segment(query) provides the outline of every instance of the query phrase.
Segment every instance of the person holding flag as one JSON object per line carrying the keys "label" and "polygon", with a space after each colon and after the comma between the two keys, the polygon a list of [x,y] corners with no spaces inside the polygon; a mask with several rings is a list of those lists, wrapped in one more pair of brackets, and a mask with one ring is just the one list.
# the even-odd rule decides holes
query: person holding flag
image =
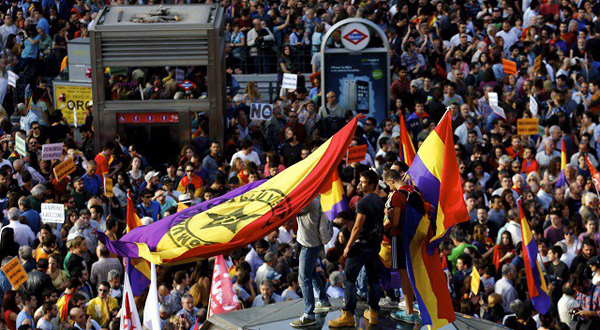
{"label": "person holding flag", "polygon": [[425,214],[425,203],[420,193],[413,187],[408,184],[406,173],[408,165],[402,162],[399,164],[400,172],[391,169],[385,173],[384,180],[391,190],[385,209],[386,215],[384,227],[391,237],[392,255],[392,268],[399,270],[402,290],[405,298],[406,310],[392,312],[391,317],[397,320],[412,324],[418,324],[422,322],[418,314],[414,308],[414,292],[408,276],[406,265],[406,253],[403,244],[397,241],[401,237],[406,213],[406,206],[409,201],[416,208],[421,210]]}

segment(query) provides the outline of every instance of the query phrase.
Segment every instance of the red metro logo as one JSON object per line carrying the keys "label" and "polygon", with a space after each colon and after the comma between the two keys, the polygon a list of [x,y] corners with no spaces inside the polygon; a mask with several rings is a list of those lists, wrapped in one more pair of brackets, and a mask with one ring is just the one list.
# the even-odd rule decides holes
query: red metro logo
{"label": "red metro logo", "polygon": [[357,45],[363,41],[368,38],[368,36],[362,32],[357,29],[353,29],[353,30],[343,36],[343,38],[347,40],[349,42],[355,45]]}

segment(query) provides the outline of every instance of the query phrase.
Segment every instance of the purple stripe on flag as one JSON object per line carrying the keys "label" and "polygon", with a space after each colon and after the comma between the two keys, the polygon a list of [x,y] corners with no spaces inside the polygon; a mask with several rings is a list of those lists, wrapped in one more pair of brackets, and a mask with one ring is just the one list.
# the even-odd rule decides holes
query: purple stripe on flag
{"label": "purple stripe on flag", "polygon": [[157,245],[170,228],[186,219],[203,212],[211,208],[236,197],[259,186],[267,180],[262,180],[247,184],[212,200],[203,202],[176,213],[163,219],[146,226],[142,226],[134,229],[125,235],[118,241],[111,241],[107,236],[98,231],[98,237],[101,242],[106,245],[109,251],[123,257],[135,258],[139,258],[138,249],[136,243],[144,243],[149,247],[150,251],[155,251]]}
{"label": "purple stripe on flag", "polygon": [[409,176],[414,182],[421,192],[425,200],[430,203],[433,207],[437,208],[439,200],[440,187],[441,183],[428,169],[423,162],[418,154],[417,154],[411,166],[408,171]]}
{"label": "purple stripe on flag", "polygon": [[130,280],[131,287],[133,295],[137,296],[141,295],[144,290],[148,287],[151,281],[150,279],[145,276],[142,272],[135,267],[128,261],[127,266],[127,270]]}
{"label": "purple stripe on flag", "polygon": [[330,220],[332,220],[336,218],[339,213],[344,211],[348,211],[349,208],[345,196],[344,199],[338,202],[332,206],[331,210],[325,212],[325,213]]}
{"label": "purple stripe on flag", "polygon": [[[534,297],[530,297],[535,308],[539,313],[545,314],[548,310],[550,306],[550,299],[548,293],[544,291],[541,287],[541,275],[537,264],[538,260],[537,261],[538,250],[536,242],[533,240],[526,244],[526,248],[529,260],[529,265],[525,265],[525,267],[531,267],[535,287],[538,293],[538,295]],[[532,285],[529,282],[528,285]]]}
{"label": "purple stripe on flag", "polygon": [[564,186],[566,183],[566,178],[564,172],[566,170],[562,169],[560,173],[558,180],[557,178],[556,186],[557,188],[560,187]]}

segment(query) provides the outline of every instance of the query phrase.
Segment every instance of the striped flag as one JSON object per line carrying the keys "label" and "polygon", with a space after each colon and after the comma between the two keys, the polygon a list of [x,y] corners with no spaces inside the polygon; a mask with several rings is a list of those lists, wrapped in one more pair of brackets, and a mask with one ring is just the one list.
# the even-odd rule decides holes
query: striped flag
{"label": "striped flag", "polygon": [[431,241],[436,247],[453,225],[469,220],[467,208],[463,196],[463,192],[454,145],[451,114],[448,110],[436,128],[430,133],[421,146],[408,172],[415,185],[420,189],[425,200],[437,209],[434,224],[435,234]]}
{"label": "striped flag", "polygon": [[523,259],[526,276],[527,279],[528,293],[534,307],[539,313],[544,314],[547,312],[550,306],[550,299],[547,286],[538,259],[538,248],[532,233],[528,222],[524,215],[521,203],[519,201],[519,210],[521,222]]}
{"label": "striped flag", "polygon": [[327,183],[323,185],[326,191],[321,194],[320,202],[323,211],[327,216],[331,220],[335,219],[340,212],[346,211],[349,209],[340,177],[338,171],[335,171],[331,177],[327,179]]}
{"label": "striped flag", "polygon": [[567,160],[567,152],[565,143],[563,138],[563,140],[561,140],[561,171],[556,183],[556,187],[561,187],[565,185],[566,184],[565,169],[567,165],[568,161]]}
{"label": "striped flag", "polygon": [[400,125],[400,156],[401,160],[405,162],[407,165],[411,166],[416,156],[415,149],[409,134],[407,128],[404,117],[400,115],[399,123]]}

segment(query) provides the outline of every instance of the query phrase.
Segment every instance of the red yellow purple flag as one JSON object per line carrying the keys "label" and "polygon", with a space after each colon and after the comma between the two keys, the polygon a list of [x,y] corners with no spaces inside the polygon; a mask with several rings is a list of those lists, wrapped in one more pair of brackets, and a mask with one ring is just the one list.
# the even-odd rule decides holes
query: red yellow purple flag
{"label": "red yellow purple flag", "polygon": [[400,129],[400,156],[401,160],[405,162],[407,165],[411,166],[416,156],[415,149],[409,134],[407,128],[404,117],[400,115],[399,123]]}
{"label": "red yellow purple flag", "polygon": [[428,136],[419,149],[414,161],[408,171],[409,176],[421,191],[425,200],[436,208],[435,227],[435,234],[431,241],[432,243],[443,238],[453,225],[469,220],[466,204],[463,198],[463,192],[454,145],[451,113],[447,111],[436,128]]}

